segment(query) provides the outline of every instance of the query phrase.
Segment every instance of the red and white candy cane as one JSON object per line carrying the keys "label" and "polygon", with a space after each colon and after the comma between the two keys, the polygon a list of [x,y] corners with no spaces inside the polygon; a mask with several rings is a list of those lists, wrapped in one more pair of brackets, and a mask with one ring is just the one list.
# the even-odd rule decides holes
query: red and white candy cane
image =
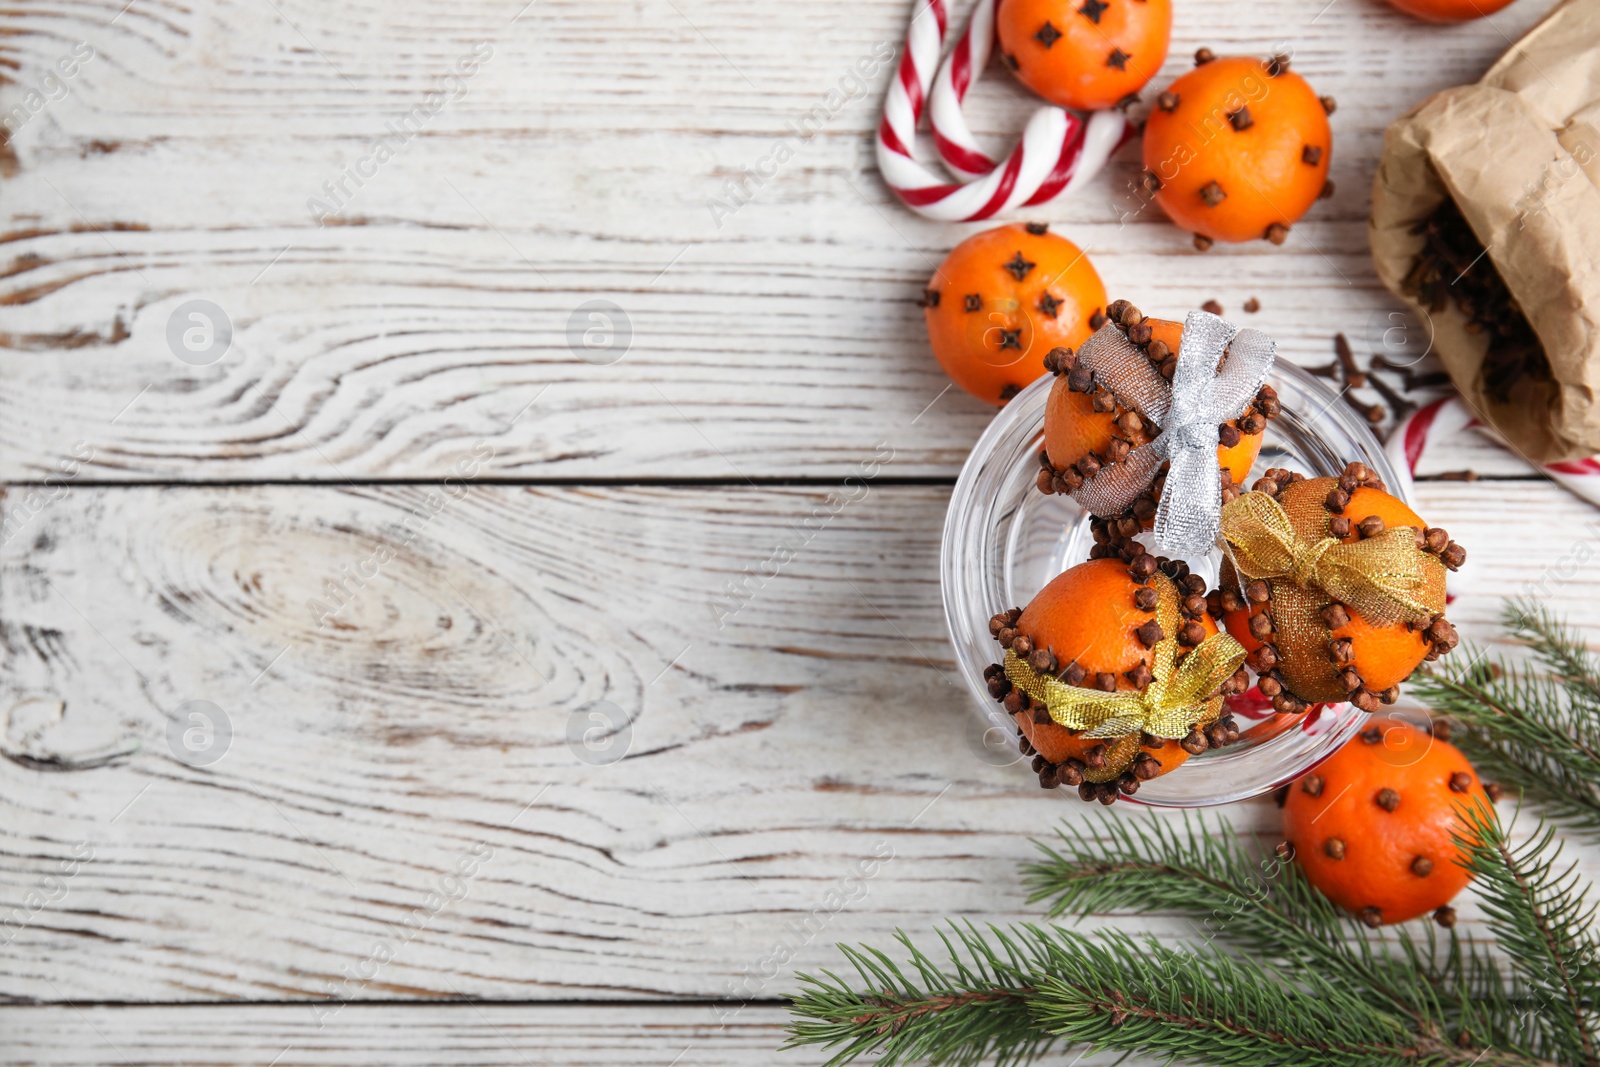
{"label": "red and white candy cane", "polygon": [[[1404,484],[1403,489],[1409,490],[1418,464],[1427,447],[1433,442],[1470,428],[1481,429],[1497,441],[1502,440],[1483,424],[1459,396],[1450,396],[1432,402],[1411,413],[1396,426],[1386,445],[1386,452]],[[1600,457],[1537,465],[1540,471],[1582,499],[1600,507]]]}
{"label": "red and white candy cane", "polygon": [[[999,0],[979,0],[960,39],[943,65],[939,63],[950,21],[946,0],[915,0],[919,5],[911,23],[897,76],[889,88],[876,144],[878,166],[887,184],[912,209],[928,217],[945,221],[977,221],[1017,207],[1041,205],[1082,184],[1095,174],[1130,133],[1126,118],[1117,109],[1093,112],[1087,121],[1052,105],[1038,109],[1027,123],[1022,137],[1002,164],[991,159],[978,148],[960,109],[968,90],[988,61],[993,48],[995,11]],[[918,121],[931,99],[930,120],[940,157],[960,181],[951,183],[932,173],[913,156]]]}

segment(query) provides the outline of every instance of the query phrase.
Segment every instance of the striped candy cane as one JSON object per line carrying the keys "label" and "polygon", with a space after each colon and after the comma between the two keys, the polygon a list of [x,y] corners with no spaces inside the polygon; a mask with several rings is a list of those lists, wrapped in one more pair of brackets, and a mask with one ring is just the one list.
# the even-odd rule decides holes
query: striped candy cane
{"label": "striped candy cane", "polygon": [[[1018,144],[1001,164],[980,151],[960,110],[966,95],[993,53],[996,0],[978,0],[965,30],[942,66],[939,61],[950,22],[946,0],[918,0],[921,5],[912,19],[899,68],[887,94],[876,145],[878,166],[887,184],[912,209],[928,217],[945,221],[977,221],[1014,208],[1041,205],[1083,184],[1096,173],[1131,132],[1122,112],[1112,109],[1093,112],[1087,122],[1057,107],[1041,107],[1030,119]],[[931,99],[930,122],[939,154],[959,182],[948,182],[929,171],[913,155],[918,121]]]}
{"label": "striped candy cane", "polygon": [[[1450,396],[1432,402],[1411,413],[1396,426],[1385,447],[1391,461],[1409,491],[1415,470],[1427,447],[1433,442],[1470,428],[1476,428],[1503,444],[1500,438],[1486,425],[1479,420],[1459,396]],[[1540,471],[1576,495],[1592,504],[1600,505],[1600,458],[1585,458],[1577,460],[1538,465]]]}

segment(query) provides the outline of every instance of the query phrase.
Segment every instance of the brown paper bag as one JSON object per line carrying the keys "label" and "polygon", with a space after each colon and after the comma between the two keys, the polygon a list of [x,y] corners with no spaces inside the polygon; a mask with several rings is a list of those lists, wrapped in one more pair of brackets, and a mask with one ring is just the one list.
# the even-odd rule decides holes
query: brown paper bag
{"label": "brown paper bag", "polygon": [[[1600,0],[1567,0],[1495,63],[1479,83],[1438,93],[1389,126],[1376,177],[1369,237],[1378,275],[1385,285],[1435,328],[1433,348],[1466,401],[1524,456],[1538,463],[1600,454],[1600,147]],[[1402,291],[1426,239],[1413,231],[1448,197],[1454,200],[1542,344],[1549,366],[1549,380],[1524,375],[1501,401],[1484,387],[1487,336],[1467,330],[1469,320],[1451,300],[1440,310],[1426,310]]]}

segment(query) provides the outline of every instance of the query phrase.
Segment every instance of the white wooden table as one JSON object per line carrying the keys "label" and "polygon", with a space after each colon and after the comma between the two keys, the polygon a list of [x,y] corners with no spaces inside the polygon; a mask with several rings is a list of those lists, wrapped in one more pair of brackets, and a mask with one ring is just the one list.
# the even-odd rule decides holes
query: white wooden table
{"label": "white wooden table", "polygon": [[[2,17],[0,112],[23,108],[0,158],[0,480],[6,483],[0,575],[0,1000],[0,1062],[61,1064],[814,1063],[814,1052],[773,1057],[794,972],[834,965],[833,942],[926,931],[942,915],[1005,921],[1029,916],[1013,868],[1058,818],[1083,819],[1080,806],[971,754],[972,716],[948,652],[937,589],[937,540],[950,482],[992,411],[951,389],[928,354],[915,296],[942,253],[973,228],[926,223],[899,207],[875,176],[870,143],[887,71],[803,141],[787,127],[820,106],[858,58],[903,38],[906,0],[419,3],[415,0],[20,0]],[[1385,123],[1431,91],[1473,79],[1550,4],[1528,0],[1472,26],[1425,28],[1370,0],[1185,0],[1162,85],[1204,44],[1222,53],[1286,51],[1319,91],[1338,97],[1332,172],[1338,189],[1286,243],[1192,252],[1187,235],[1130,205],[1131,149],[1080,197],[1038,213],[1091,252],[1112,293],[1171,314],[1216,297],[1233,316],[1251,295],[1290,359],[1326,363],[1335,330],[1357,338],[1389,308],[1366,257],[1365,201]],[[1479,482],[1423,481],[1421,510],[1471,548],[1452,613],[1469,639],[1490,639],[1499,600],[1596,546],[1600,516],[1492,446],[1469,440],[1431,456],[1423,473],[1473,468]],[[175,358],[168,331],[198,299],[220,308],[233,332],[222,358]],[[974,129],[997,149],[1032,104],[996,71],[974,94]],[[568,345],[569,323],[593,299],[621,307],[613,351],[587,362]],[[708,204],[787,136],[796,155],[719,224]],[[815,513],[831,517],[733,613],[723,598]],[[1557,581],[1556,605],[1578,623],[1600,623],[1600,573],[1590,564]],[[574,741],[596,711],[632,722],[605,760]],[[832,513],[826,494],[891,449],[867,496]],[[1242,828],[1269,831],[1275,813],[1258,803],[1231,813]],[[864,860],[873,872],[837,911],[827,902]]]}

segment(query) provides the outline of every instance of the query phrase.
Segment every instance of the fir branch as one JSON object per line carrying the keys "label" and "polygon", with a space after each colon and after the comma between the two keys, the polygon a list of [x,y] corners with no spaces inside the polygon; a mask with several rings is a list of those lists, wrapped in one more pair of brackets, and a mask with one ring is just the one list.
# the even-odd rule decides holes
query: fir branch
{"label": "fir branch", "polygon": [[1027,925],[1004,930],[954,927],[944,941],[950,962],[941,967],[899,934],[911,962],[904,969],[871,948],[847,952],[863,985],[857,990],[832,973],[821,979],[802,975],[806,990],[795,1002],[788,1047],[816,1044],[839,1049],[829,1063],[835,1066],[874,1053],[887,1065],[918,1059],[967,1066],[993,1055],[1006,1066],[1029,1063],[1058,1042],[1227,1067],[1260,1067],[1291,1062],[1316,1067],[1382,1067],[1418,1064],[1491,1067],[1550,1067],[1519,1051],[1449,1042],[1409,1027],[1404,1018],[1379,1008],[1314,972],[1291,974],[1210,946],[1173,948],[1111,932],[1092,938],[1058,928]]}
{"label": "fir branch", "polygon": [[1553,827],[1541,821],[1529,842],[1514,848],[1493,811],[1481,805],[1464,812],[1467,825],[1456,837],[1467,858],[1463,864],[1476,876],[1478,893],[1495,937],[1530,992],[1534,1007],[1525,1020],[1541,1052],[1562,1062],[1595,1067],[1600,1057],[1600,948],[1591,931],[1597,908],[1589,902],[1575,862],[1560,868],[1561,848]]}
{"label": "fir branch", "polygon": [[817,1044],[839,1050],[828,1063],[835,1066],[874,1053],[885,1066],[920,1060],[969,1067],[991,1058],[1002,1067],[1029,1063],[1057,1044],[1055,1038],[1032,1024],[1029,1007],[1038,978],[1049,966],[1032,945],[1001,937],[1004,955],[995,951],[974,929],[951,926],[951,934],[939,933],[950,961],[949,971],[937,964],[900,932],[895,936],[908,955],[905,969],[874,948],[839,946],[861,981],[861,992],[830,971],[822,978],[800,975],[804,993],[795,1000],[786,1048]]}
{"label": "fir branch", "polygon": [[[1532,1056],[1540,1046],[1536,1027],[1529,1022],[1529,1014],[1535,1002],[1523,995],[1518,999],[1507,986],[1502,969],[1480,946],[1464,941],[1452,933],[1449,938],[1448,961],[1443,971],[1429,976],[1436,984],[1453,988],[1454,995],[1453,1032],[1470,1043],[1480,1042],[1493,1047],[1510,1049]],[[1430,943],[1437,937],[1434,926],[1425,926]]]}
{"label": "fir branch", "polygon": [[1023,867],[1031,903],[1049,900],[1049,915],[1176,913],[1196,921],[1206,939],[1225,934],[1231,944],[1290,971],[1311,970],[1376,1007],[1402,1015],[1421,1032],[1437,1035],[1466,1028],[1509,1046],[1519,1007],[1509,1002],[1495,966],[1474,947],[1453,942],[1442,958],[1430,926],[1421,945],[1406,929],[1395,930],[1396,954],[1383,951],[1361,926],[1310,885],[1297,865],[1278,855],[1260,856],[1243,843],[1226,820],[1185,815],[1180,829],[1170,820],[1102,818],[1095,827],[1059,827],[1057,848],[1038,845],[1046,860]]}
{"label": "fir branch", "polygon": [[[1600,708],[1600,664],[1579,636],[1533,597],[1507,600],[1502,612],[1502,624],[1516,636],[1525,641],[1539,658],[1560,678],[1570,686],[1575,696],[1592,711]],[[1576,723],[1592,755],[1600,745],[1600,722],[1592,718]]]}
{"label": "fir branch", "polygon": [[1486,776],[1520,788],[1525,796],[1547,807],[1551,815],[1594,840],[1600,840],[1600,664],[1578,636],[1532,601],[1511,601],[1504,608],[1503,621],[1511,634],[1526,642],[1543,669],[1521,668],[1479,653],[1413,676],[1413,694],[1462,727],[1452,738]]}
{"label": "fir branch", "polygon": [[1072,962],[1062,975],[1045,979],[1035,1000],[1035,1017],[1045,1030],[1078,1044],[1185,1059],[1222,1067],[1280,1064],[1372,1065],[1409,1063],[1423,1056],[1415,1036],[1395,1017],[1351,997],[1313,973],[1298,976],[1296,982],[1254,960],[1228,955],[1210,946],[1197,949],[1171,949],[1152,939],[1140,944],[1125,935],[1109,933],[1096,940],[1054,930]]}

